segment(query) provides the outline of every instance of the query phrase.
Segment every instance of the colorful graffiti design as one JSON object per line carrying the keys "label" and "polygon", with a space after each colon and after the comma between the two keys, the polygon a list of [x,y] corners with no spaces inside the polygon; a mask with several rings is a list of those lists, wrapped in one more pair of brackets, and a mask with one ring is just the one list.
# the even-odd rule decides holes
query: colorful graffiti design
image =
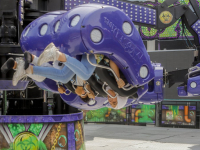
{"label": "colorful graffiti design", "polygon": [[126,108],[125,108],[118,110],[113,109],[105,107],[100,109],[95,110],[91,110],[89,111],[83,110],[84,121],[87,122],[125,122],[126,120]]}
{"label": "colorful graffiti design", "polygon": [[[84,110],[83,113],[85,123],[86,122],[110,122],[119,123],[123,123],[127,121],[127,117],[129,113],[129,109],[128,108],[124,108],[120,110],[117,110],[105,107],[97,110],[92,110],[88,111]],[[131,122],[138,123],[155,123],[155,105],[132,105],[131,108]]]}
{"label": "colorful graffiti design", "polygon": [[18,149],[25,150],[38,150],[38,141],[37,137],[33,134],[28,132],[23,132],[19,134],[15,139],[14,143],[13,144],[13,148],[16,150],[20,150]]}
{"label": "colorful graffiti design", "polygon": [[135,123],[155,123],[155,105],[132,105],[131,114],[132,122]]}
{"label": "colorful graffiti design", "polygon": [[196,106],[189,106],[173,105],[162,105],[162,124],[165,125],[185,125],[194,126],[196,121],[195,117],[196,115]]}
{"label": "colorful graffiti design", "polygon": [[83,122],[77,121],[75,124],[75,129],[74,133],[76,144],[76,149],[79,150],[85,150],[84,135],[83,137],[84,133],[83,134],[84,130],[83,126],[84,122],[82,121]]}
{"label": "colorful graffiti design", "polygon": [[[70,128],[70,132],[72,128],[72,135],[68,141],[69,135],[68,136],[69,128],[68,123],[51,123],[25,124],[0,124],[0,140],[1,138],[0,146],[0,150],[53,150],[57,149],[62,150],[66,150],[72,148],[78,150],[85,150],[84,135],[84,130],[83,121],[78,121],[69,124],[73,126]],[[69,143],[70,140],[70,145]]]}

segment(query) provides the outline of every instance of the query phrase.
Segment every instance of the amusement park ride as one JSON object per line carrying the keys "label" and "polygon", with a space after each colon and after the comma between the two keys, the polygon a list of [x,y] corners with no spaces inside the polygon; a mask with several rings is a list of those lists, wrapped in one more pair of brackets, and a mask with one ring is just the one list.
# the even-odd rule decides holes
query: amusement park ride
{"label": "amusement park ride", "polygon": [[[96,95],[95,99],[87,103],[83,102],[80,97],[76,95],[73,83],[69,82],[66,84],[58,83],[50,79],[46,79],[41,82],[36,81],[29,78],[25,81],[21,81],[15,86],[12,85],[12,78],[14,71],[12,70],[5,74],[0,73],[0,92],[3,91],[0,100],[1,113],[0,118],[0,148],[9,149],[53,149],[60,148],[73,150],[78,149],[85,149],[84,142],[83,113],[77,109],[93,110],[105,107],[111,107],[107,99],[108,94],[104,87],[108,85],[119,95],[123,97],[129,97],[125,107],[135,104],[141,103],[146,104],[154,104],[162,101],[164,97],[164,88],[168,83],[170,88],[174,83],[183,82],[178,87],[178,95],[182,97],[191,97],[200,96],[200,10],[195,0],[190,0],[191,7],[185,4],[176,3],[179,0],[166,0],[161,4],[149,5],[144,2],[137,2],[110,0],[0,0],[0,67],[4,64],[9,57],[18,58],[23,56],[23,52],[28,51],[34,55],[39,56],[48,44],[52,42],[58,47],[60,51],[78,59],[83,55],[89,56],[89,54],[102,54],[116,63],[129,85],[128,87],[118,88],[115,78],[115,74],[111,68],[100,63],[98,65],[91,63],[89,57],[86,58],[90,64],[96,66],[95,73],[87,81]],[[185,26],[193,36],[197,55],[194,58],[193,66],[187,70],[178,70],[167,72],[160,63],[152,63],[138,31],[135,25],[140,25],[156,29],[160,31],[172,25],[180,18],[183,26]],[[56,93],[53,113],[49,113],[48,108],[50,105],[45,91],[50,91]],[[58,84],[62,84],[66,91],[63,95],[58,93]],[[188,120],[188,106],[184,106],[186,119]],[[33,89],[33,83],[38,86]],[[98,80],[95,75],[98,75]],[[110,75],[112,71],[113,76]]]}
{"label": "amusement park ride", "polygon": [[[3,0],[0,3],[4,3],[7,5],[0,5],[1,27],[0,31],[1,45],[1,64],[3,64],[9,56],[19,57],[22,52],[28,51],[35,55],[39,56],[46,46],[52,42],[64,53],[77,58],[81,55],[98,54],[102,54],[115,62],[126,78],[130,86],[127,88],[118,89],[115,81],[107,72],[111,69],[102,65],[97,65],[95,72],[99,77],[102,84],[99,83],[93,75],[87,82],[89,83],[96,94],[96,98],[89,103],[85,103],[74,92],[73,84],[69,83],[65,85],[66,93],[60,95],[64,102],[75,108],[90,110],[97,109],[104,107],[111,107],[107,99],[107,94],[104,85],[108,85],[118,94],[125,97],[129,97],[126,107],[141,102],[145,104],[153,104],[163,100],[163,88],[169,82],[180,82],[180,78],[183,83],[178,88],[178,95],[186,97],[197,96],[200,94],[199,87],[200,63],[200,11],[195,0],[190,0],[191,8],[187,5],[175,4],[178,0],[168,0],[159,5],[153,7],[141,2],[136,3],[127,1],[107,0],[81,0],[49,1],[37,1],[47,7],[48,2],[52,11],[48,12],[42,11],[35,9],[34,1],[28,0],[20,0],[15,3]],[[168,72],[158,63],[152,63],[145,47],[135,25],[140,25],[162,30],[172,25],[181,18],[182,22],[194,37],[196,49],[199,53],[194,59],[194,66],[188,70],[188,74],[182,74],[181,71]],[[22,90],[27,88],[29,81],[20,81],[16,87],[12,86],[10,80],[12,73],[5,75],[1,74],[0,87],[1,91]],[[56,82],[50,79],[46,79],[42,82],[35,82],[38,87],[42,89],[57,93],[58,86]],[[55,10],[59,8],[65,10]],[[93,65],[90,61],[88,56],[88,61]],[[52,4],[56,4],[54,8]],[[16,5],[19,8],[16,10]]]}

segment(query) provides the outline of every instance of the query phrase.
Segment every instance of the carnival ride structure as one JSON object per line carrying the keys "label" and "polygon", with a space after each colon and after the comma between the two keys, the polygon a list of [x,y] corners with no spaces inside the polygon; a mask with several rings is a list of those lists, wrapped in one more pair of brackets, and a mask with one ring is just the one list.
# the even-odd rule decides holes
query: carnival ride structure
{"label": "carnival ride structure", "polygon": [[[54,106],[50,106],[46,93],[42,96],[39,90],[28,93],[27,90],[30,86],[31,79],[19,82],[17,86],[12,85],[12,80],[13,71],[10,71],[6,74],[0,74],[0,90],[4,91],[2,101],[0,105],[2,109],[0,117],[0,129],[1,137],[4,149],[23,147],[33,149],[43,148],[50,149],[62,148],[69,149],[85,149],[84,140],[83,117],[83,113],[76,108],[88,110],[92,110],[104,107],[111,107],[107,100],[107,94],[104,87],[108,85],[118,94],[125,97],[129,97],[126,107],[133,104],[153,104],[163,100],[164,88],[168,83],[170,87],[175,83],[183,82],[178,88],[178,95],[186,97],[199,96],[200,92],[199,88],[200,84],[200,65],[200,45],[200,12],[195,0],[190,0],[191,7],[176,2],[178,0],[167,0],[161,4],[151,5],[151,6],[144,2],[137,2],[110,0],[49,0],[48,2],[44,0],[21,0],[13,2],[13,0],[0,0],[0,19],[1,23],[0,32],[0,62],[1,66],[9,57],[23,57],[23,52],[28,51],[39,56],[46,46],[52,42],[63,52],[78,59],[81,55],[102,54],[115,62],[131,86],[121,89],[117,88],[117,84],[114,77],[114,72],[108,67],[100,63],[96,66],[95,73],[100,77],[101,83],[93,75],[87,80],[96,94],[95,100],[91,100],[88,104],[84,103],[74,92],[74,87],[72,82],[62,85],[67,89],[65,94],[56,95]],[[193,67],[186,71],[182,70],[167,72],[160,63],[152,63],[135,25],[140,25],[157,29],[162,30],[172,25],[181,18],[182,23],[194,37],[196,51],[199,52],[194,58]],[[40,89],[47,90],[57,94],[58,86],[56,82],[46,78],[43,82],[38,82],[34,81]],[[24,91],[26,91],[25,95],[15,98],[16,91]],[[184,112],[186,121],[190,121],[188,117],[188,105]],[[48,7],[49,12],[40,10],[41,6]],[[51,114],[47,107],[52,107],[53,113]],[[97,65],[91,63],[88,56],[88,61],[93,65]],[[110,72],[113,72],[113,76],[110,76]],[[26,144],[33,140],[32,144]]]}
{"label": "carnival ride structure", "polygon": [[[151,63],[150,59],[142,40],[135,26],[138,24],[162,30],[176,22],[181,17],[183,23],[194,37],[196,48],[199,52],[199,36],[200,12],[194,0],[190,0],[193,9],[189,8],[188,5],[173,5],[178,0],[170,0],[166,1],[161,4],[154,7],[141,5],[142,3],[135,4],[127,1],[105,0],[93,0],[77,1],[65,0],[65,10],[49,12],[36,19],[26,26],[21,35],[20,44],[22,51],[28,51],[39,56],[48,43],[53,42],[60,50],[60,51],[77,58],[81,55],[98,54],[102,54],[115,62],[131,86],[128,88],[118,89],[114,80],[105,74],[111,69],[102,65],[97,65],[95,71],[103,82],[103,85],[99,84],[92,75],[88,81],[97,95],[95,99],[88,104],[84,103],[74,92],[73,84],[69,84],[65,85],[66,89],[69,93],[61,94],[62,99],[68,104],[74,107],[82,109],[97,109],[103,107],[110,107],[106,97],[105,85],[108,85],[112,88],[120,95],[130,97],[126,106],[141,102],[142,103],[152,104],[163,100],[163,86],[168,82],[170,82],[175,75],[169,72],[167,73],[160,64]],[[191,72],[198,72],[198,66],[189,70],[188,78],[184,86],[180,85],[178,89],[179,96],[194,96],[198,95],[198,82],[197,84],[198,77],[193,77],[199,74],[197,73],[191,74]],[[43,82],[35,82],[40,88],[57,93],[57,84],[54,80],[47,79]],[[19,2],[19,22],[23,24],[23,10],[22,1]],[[199,55],[195,59],[194,64],[199,62]],[[183,74],[178,74],[178,76],[183,76]],[[10,90],[15,87],[10,86]],[[93,65],[90,61],[88,56],[88,61]]]}

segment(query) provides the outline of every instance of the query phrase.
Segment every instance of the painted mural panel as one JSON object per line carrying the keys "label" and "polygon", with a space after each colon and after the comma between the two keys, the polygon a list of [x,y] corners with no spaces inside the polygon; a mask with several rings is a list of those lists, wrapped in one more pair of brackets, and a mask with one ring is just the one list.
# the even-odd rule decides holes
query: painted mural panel
{"label": "painted mural panel", "polygon": [[131,108],[131,122],[134,123],[155,123],[155,105],[132,105]]}
{"label": "painted mural panel", "polygon": [[91,111],[84,110],[83,113],[84,121],[87,122],[114,122],[118,123],[117,122],[121,123],[126,122],[126,108],[125,108],[118,110],[113,109],[105,107],[100,109],[94,110],[89,110]]}
{"label": "painted mural panel", "polygon": [[9,141],[7,140],[10,140],[5,138],[7,137],[4,137],[5,132],[1,132],[0,130],[0,142],[1,140],[0,145],[0,149],[4,149],[2,148],[6,149],[9,149],[10,145],[9,146]]}
{"label": "painted mural panel", "polygon": [[82,121],[77,121],[75,124],[75,129],[74,133],[76,144],[76,150],[85,150],[84,135],[84,122]]}
{"label": "painted mural panel", "polygon": [[[41,125],[42,124],[0,124],[0,137],[1,141],[0,144],[0,149],[3,150],[28,150],[26,149],[33,150],[47,150],[45,143],[42,140],[40,135],[44,133],[42,130]],[[31,125],[35,126],[35,129],[31,131],[30,130]],[[38,128],[39,130],[39,131],[37,130]],[[40,126],[39,128],[37,127]]]}
{"label": "painted mural panel", "polygon": [[170,105],[162,105],[162,124],[165,125],[177,125],[186,126],[184,125],[191,126],[195,126],[196,122],[196,106],[192,106]]}
{"label": "painted mural panel", "polygon": [[45,146],[46,144],[47,149],[51,149],[53,147],[58,148],[62,150],[62,149],[64,150],[64,149],[66,150],[67,148],[67,128],[66,123],[61,123],[57,124],[54,124],[51,129],[49,133],[47,135],[44,140]]}
{"label": "painted mural panel", "polygon": [[[85,150],[84,135],[84,130],[83,121],[75,121],[77,122],[65,123],[50,123],[22,124],[0,124],[0,150],[65,150],[73,148],[73,149],[80,150]],[[77,144],[73,145],[73,142],[75,143]],[[72,125],[72,128],[68,128],[71,127]]]}

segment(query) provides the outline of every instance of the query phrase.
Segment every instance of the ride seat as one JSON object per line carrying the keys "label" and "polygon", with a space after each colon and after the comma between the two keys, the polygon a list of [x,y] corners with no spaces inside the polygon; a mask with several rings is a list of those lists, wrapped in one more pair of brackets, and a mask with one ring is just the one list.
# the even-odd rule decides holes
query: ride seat
{"label": "ride seat", "polygon": [[[185,75],[185,79],[183,83],[179,85],[179,87],[184,86],[184,89],[187,93],[187,85],[189,77],[187,72],[187,74]],[[195,72],[190,73],[190,77],[192,77],[199,76],[200,74],[200,70]]]}
{"label": "ride seat", "polygon": [[[138,98],[137,92],[138,88],[132,88],[132,89],[127,91],[120,88],[119,89],[116,81],[113,74],[113,76],[110,75],[111,72],[110,72],[106,69],[98,67],[96,67],[95,72],[99,77],[100,79],[103,83],[106,82],[111,88],[112,89],[116,92],[121,96],[123,97]],[[99,64],[100,65],[106,66],[103,62],[102,60]]]}
{"label": "ride seat", "polygon": [[[96,78],[95,78],[93,74],[87,81],[89,83],[92,90],[96,95],[97,91],[98,93],[97,97],[105,97],[108,95],[103,91],[102,86],[101,84],[97,82]],[[73,93],[76,94],[75,91],[75,90],[71,81],[63,85],[65,86],[65,87]]]}
{"label": "ride seat", "polygon": [[90,86],[95,93],[96,90],[99,94],[98,93],[97,97],[107,97],[107,94],[103,91],[102,86],[96,79],[94,75],[92,75],[87,81],[90,85]]}

